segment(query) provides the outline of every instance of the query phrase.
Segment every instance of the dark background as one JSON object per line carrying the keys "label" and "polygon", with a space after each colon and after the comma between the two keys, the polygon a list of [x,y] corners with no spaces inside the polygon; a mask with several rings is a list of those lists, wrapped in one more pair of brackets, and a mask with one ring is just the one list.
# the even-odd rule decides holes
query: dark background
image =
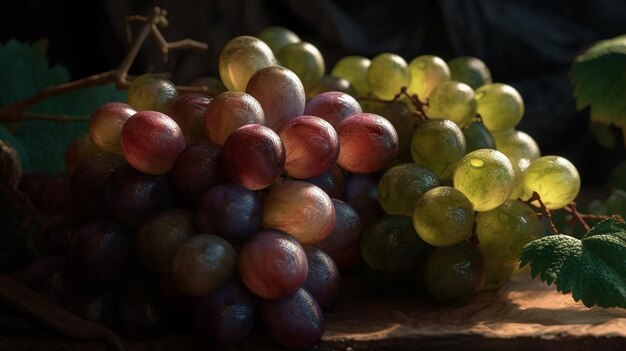
{"label": "dark background", "polygon": [[525,131],[537,140],[544,155],[555,154],[564,156],[575,162],[586,185],[600,184],[611,170],[625,157],[620,135],[616,148],[602,149],[587,131],[588,110],[576,112],[568,73],[574,56],[595,41],[626,33],[626,1],[612,0],[537,0],[515,1],[488,0],[392,1],[271,0],[157,1],[63,1],[23,0],[19,1],[3,1],[0,5],[0,44],[11,38],[29,42],[48,37],[50,63],[67,66],[73,79],[117,68],[129,46],[125,36],[125,17],[134,14],[147,14],[154,5],[168,9],[170,26],[161,31],[170,42],[188,37],[208,43],[210,47],[206,52],[189,51],[172,53],[167,65],[151,42],[144,47],[131,71],[136,74],[152,71],[172,71],[175,83],[186,83],[199,76],[216,75],[219,51],[229,39],[240,34],[254,35],[266,26],[279,25],[292,29],[304,40],[315,44],[324,54],[328,71],[340,57],[351,54],[371,57],[383,52],[395,52],[409,61],[420,54],[435,54],[447,60],[462,55],[477,56],[488,64],[495,81],[511,84],[520,91],[525,101],[526,113],[518,129]]}

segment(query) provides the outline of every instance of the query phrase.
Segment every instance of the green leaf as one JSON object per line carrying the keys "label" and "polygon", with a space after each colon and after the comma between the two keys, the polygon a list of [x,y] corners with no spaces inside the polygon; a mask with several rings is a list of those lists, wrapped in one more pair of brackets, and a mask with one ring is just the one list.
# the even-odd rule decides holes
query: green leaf
{"label": "green leaf", "polygon": [[613,219],[607,219],[594,226],[581,240],[565,235],[553,235],[535,240],[525,246],[521,258],[521,267],[530,263],[532,277],[540,276],[541,280],[551,285],[555,283],[557,290],[563,293],[571,293],[575,301],[581,301],[588,307],[595,305],[605,308],[614,307],[626,308],[626,224],[617,222]]}
{"label": "green leaf", "polygon": [[574,59],[570,73],[570,77],[574,86],[574,96],[577,102],[577,108],[581,109],[591,106],[591,121],[625,127],[626,125],[626,35],[598,42]]}
{"label": "green leaf", "polygon": [[[34,94],[43,88],[68,82],[70,78],[67,69],[59,65],[50,67],[46,56],[47,42],[43,40],[31,45],[12,40],[0,46],[0,106],[5,106]],[[55,175],[65,171],[65,150],[74,139],[87,132],[88,122],[25,121],[9,128],[0,125],[0,137],[9,140],[19,152],[24,169],[28,171],[36,171],[51,175]],[[126,93],[115,90],[114,84],[100,86],[74,91],[66,94],[49,98],[32,107],[31,112],[48,115],[68,115],[89,116],[98,106],[111,101],[126,101]]]}

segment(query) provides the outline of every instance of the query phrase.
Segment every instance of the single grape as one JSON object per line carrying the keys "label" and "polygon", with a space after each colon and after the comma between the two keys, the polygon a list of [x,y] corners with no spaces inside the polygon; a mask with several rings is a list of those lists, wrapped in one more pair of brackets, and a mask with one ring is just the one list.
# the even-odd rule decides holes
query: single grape
{"label": "single grape", "polygon": [[446,62],[439,57],[431,55],[420,55],[411,60],[408,65],[410,76],[410,84],[407,91],[411,94],[416,94],[421,102],[427,102],[431,92],[436,86],[442,82],[450,79],[450,71]]}
{"label": "single grape", "polygon": [[138,171],[126,162],[115,170],[105,185],[104,196],[105,207],[109,213],[119,220],[134,227],[140,226],[143,222],[159,212],[171,207],[173,201],[170,186],[166,175],[162,175],[158,176],[150,175]]}
{"label": "single grape", "polygon": [[261,201],[255,192],[240,185],[229,183],[221,183],[207,189],[200,197],[197,203],[195,214],[195,222],[201,232],[211,234],[219,235],[235,245],[241,244],[243,241],[256,232],[261,229]]}
{"label": "single grape", "polygon": [[110,102],[98,107],[92,114],[89,120],[89,135],[94,144],[104,151],[121,154],[120,138],[122,127],[129,118],[137,112],[136,110],[126,103],[118,102]]}
{"label": "single grape", "polygon": [[332,125],[323,119],[315,116],[298,116],[284,123],[277,132],[284,146],[286,158],[284,168],[285,175],[290,177],[302,179],[317,176],[330,169],[336,162],[339,155],[339,140],[336,132]]}
{"label": "single grape", "polygon": [[219,289],[201,300],[194,309],[193,324],[195,334],[199,336],[201,341],[212,349],[223,350],[229,350],[239,345],[248,335],[254,325],[257,315],[257,298],[242,283],[238,277],[233,277]]}
{"label": "single grape", "polygon": [[265,114],[259,102],[252,96],[243,92],[226,91],[216,96],[206,110],[204,118],[204,126],[206,134],[211,142],[222,145],[230,134],[238,128],[247,124],[265,124]]}
{"label": "single grape", "polygon": [[277,55],[281,48],[288,44],[292,43],[296,43],[301,41],[300,37],[294,32],[287,28],[279,26],[271,26],[262,29],[257,35],[257,37],[266,43],[271,49],[274,54]]}
{"label": "single grape", "polygon": [[138,77],[132,81],[128,89],[127,102],[132,108],[138,111],[144,111],[148,110],[152,111],[165,112],[177,95],[177,91],[175,86],[171,81],[156,74],[145,74]]}
{"label": "single grape", "polygon": [[275,56],[270,47],[260,39],[252,36],[239,36],[230,40],[223,48],[219,57],[219,74],[222,81],[227,89],[233,91],[245,91],[249,80],[254,73],[264,68],[276,65],[276,61]]}
{"label": "single grape", "polygon": [[398,153],[394,162],[400,163],[411,162],[413,161],[411,155],[411,141],[412,135],[418,124],[418,120],[410,109],[403,102],[398,101],[390,103],[386,103],[380,108],[370,112],[381,115],[391,123],[397,132],[398,136]]}
{"label": "single grape", "polygon": [[260,306],[261,319],[274,340],[284,347],[296,350],[309,350],[321,340],[324,330],[324,316],[320,307],[311,294],[304,289],[299,289],[293,294],[281,299],[275,300],[262,300]]}
{"label": "single grape", "polygon": [[167,109],[166,114],[175,121],[180,128],[187,144],[195,144],[205,142],[207,138],[204,128],[205,112],[212,101],[211,97],[201,94],[187,94],[176,97]]}
{"label": "single grape", "polygon": [[305,282],[308,270],[308,263],[304,249],[295,238],[288,234],[277,230],[265,230],[256,233],[245,241],[239,252],[238,263],[239,274],[244,284],[256,295],[266,299],[280,299],[294,294]]}
{"label": "single grape", "polygon": [[378,218],[385,214],[379,202],[377,193],[378,181],[368,174],[348,173],[345,184],[345,194],[343,198],[347,204],[356,210],[362,223],[362,227],[366,228]]}
{"label": "single grape", "polygon": [[456,245],[470,237],[474,223],[474,213],[471,202],[468,199],[462,192],[454,188],[446,186],[440,186],[431,189],[423,193],[417,200],[412,218],[414,227],[418,235],[428,244],[439,247],[447,247]]}
{"label": "single grape", "polygon": [[349,81],[353,87],[356,96],[367,96],[370,92],[370,88],[367,76],[368,69],[371,63],[371,60],[362,56],[353,55],[349,56],[345,56],[335,63],[331,71],[331,75],[336,77],[343,78]]}
{"label": "single grape", "polygon": [[474,90],[469,86],[463,83],[455,81],[444,81],[439,84],[433,89],[429,95],[429,104],[426,106],[425,111],[429,118],[449,119],[456,123],[460,128],[466,124],[476,115],[477,105],[474,95]]}
{"label": "single grape", "polygon": [[178,288],[187,295],[200,297],[208,295],[220,288],[235,274],[237,266],[237,253],[232,245],[219,236],[207,234],[193,235],[179,245],[171,258],[169,269],[172,279]]}
{"label": "single grape", "polygon": [[428,291],[434,299],[444,304],[461,305],[466,303],[473,299],[482,288],[484,284],[484,266],[483,259],[477,247],[472,243],[468,241],[464,241],[451,247],[437,248],[428,256],[425,266],[424,273],[424,280]]}
{"label": "single grape", "polygon": [[186,146],[185,139],[180,128],[174,120],[162,113],[154,111],[142,111],[135,114],[126,121],[121,131],[121,146],[122,152],[126,160],[134,167],[140,171],[149,174],[157,175],[167,173],[173,166],[175,161]]}
{"label": "single grape", "polygon": [[156,272],[163,272],[168,268],[171,257],[181,244],[190,237],[198,233],[194,221],[193,212],[185,209],[172,208],[159,213],[142,224],[137,233],[135,239],[135,245],[137,256],[144,266]]}
{"label": "single grape", "polygon": [[524,246],[531,241],[539,238],[541,231],[539,220],[534,210],[529,206],[521,201],[513,200],[508,200],[501,205],[491,210],[478,213],[475,218],[476,226],[476,233],[480,244],[482,248],[488,256],[506,262],[518,262]]}
{"label": "single grape", "polygon": [[419,124],[413,133],[411,140],[411,154],[414,162],[434,172],[437,177],[441,180],[448,179],[452,177],[456,163],[466,154],[466,144],[464,136],[460,128],[452,121],[445,119],[432,119]]}
{"label": "single grape", "polygon": [[308,269],[307,278],[304,283],[303,288],[310,293],[323,311],[329,311],[333,310],[337,301],[340,289],[340,273],[338,267],[330,256],[321,249],[315,246],[309,245],[303,247],[306,254],[308,263]]}
{"label": "single grape", "polygon": [[372,59],[367,72],[367,80],[373,94],[382,99],[389,100],[394,98],[396,94],[400,93],[402,87],[408,87],[410,82],[411,77],[409,71],[406,61],[400,56],[392,53],[382,53]]}
{"label": "single grape", "polygon": [[477,103],[477,111],[480,115],[485,126],[492,133],[516,127],[523,117],[524,111],[524,104],[521,96],[517,90],[509,85],[501,83],[484,84],[475,91]]}
{"label": "single grape", "polygon": [[575,166],[567,159],[559,156],[549,155],[532,160],[527,168],[523,171],[523,192],[522,199],[527,200],[532,196],[533,192],[537,192],[543,203],[548,209],[553,210],[563,208],[574,200],[579,193],[581,184],[580,176]]}
{"label": "single grape", "polygon": [[511,128],[500,132],[492,133],[496,149],[508,156],[512,163],[517,163],[522,159],[532,160],[541,156],[540,148],[535,140],[531,136],[524,132]]}
{"label": "single grape", "polygon": [[323,76],[326,68],[323,55],[316,46],[308,42],[298,41],[300,42],[290,43],[285,45],[278,51],[277,58],[281,65],[293,71],[300,79],[306,91],[310,90]]}
{"label": "single grape", "polygon": [[335,127],[343,120],[353,115],[358,114],[363,112],[359,102],[353,97],[347,93],[336,91],[331,91],[329,92],[321,93],[308,101],[305,106],[304,114],[320,117]]}
{"label": "single grape", "polygon": [[168,174],[170,183],[178,198],[181,203],[190,208],[195,208],[198,199],[206,189],[219,183],[225,180],[225,176],[221,167],[220,160],[221,146],[210,142],[188,145],[179,156]]}
{"label": "single grape", "polygon": [[387,215],[380,218],[364,231],[360,240],[360,249],[362,258],[368,265],[376,270],[383,272],[400,272],[408,269],[413,266],[424,252],[427,246],[417,234],[412,223],[411,217],[398,215]]}
{"label": "single grape", "polygon": [[462,82],[468,85],[473,89],[477,89],[483,85],[492,83],[492,76],[490,71],[486,64],[483,61],[476,57],[468,56],[459,56],[447,62],[450,72],[451,79],[453,80]]}
{"label": "single grape", "polygon": [[439,185],[439,180],[433,172],[425,168],[414,163],[404,163],[395,166],[387,170],[380,179],[378,186],[378,198],[382,208],[388,214],[395,214],[409,216],[413,214],[415,204],[419,196],[426,191]]}
{"label": "single grape", "polygon": [[481,120],[475,120],[469,122],[461,129],[466,141],[466,153],[480,149],[496,149],[494,139],[492,135],[485,127]]}
{"label": "single grape", "polygon": [[70,239],[68,257],[70,266],[81,281],[93,284],[108,284],[120,280],[129,270],[133,256],[133,232],[131,228],[117,221],[104,218],[97,218],[89,221],[80,226],[74,233]]}
{"label": "single grape", "polygon": [[341,167],[349,172],[358,173],[372,173],[383,168],[396,157],[398,150],[398,135],[392,124],[385,118],[375,114],[367,113],[360,113],[343,120],[336,127],[339,138],[340,148],[337,164]]}
{"label": "single grape", "polygon": [[273,186],[267,194],[263,202],[262,224],[264,228],[280,230],[290,234],[302,244],[314,244],[326,238],[332,230],[336,220],[334,207],[330,198],[322,189],[308,182],[294,180]]}
{"label": "single grape", "polygon": [[358,243],[362,228],[361,220],[355,209],[343,201],[336,199],[332,199],[335,212],[336,221],[331,232],[326,238],[315,245],[326,252],[330,254],[341,252],[346,250]]}
{"label": "single grape", "polygon": [[473,205],[474,211],[487,211],[495,208],[499,206],[509,198],[515,187],[515,174],[511,163],[507,156],[497,150],[489,149],[479,149],[469,153],[459,160],[455,168],[453,176],[453,181],[454,187],[464,193]]}
{"label": "single grape", "polygon": [[287,68],[279,66],[275,66],[262,69],[255,73],[250,79],[245,91],[256,99],[262,107],[265,114],[266,125],[274,130],[278,130],[286,121],[297,116],[303,115],[306,100],[304,87],[296,74]]}
{"label": "single grape", "polygon": [[284,169],[285,161],[285,152],[283,144],[279,136],[271,128],[256,124],[249,124],[241,127],[229,135],[223,146],[221,155],[222,167],[229,180],[253,190],[259,190],[269,186],[278,179]]}
{"label": "single grape", "polygon": [[340,92],[348,94],[351,96],[355,96],[355,92],[353,87],[349,81],[343,78],[333,76],[325,74],[316,84],[306,91],[306,97],[307,101],[308,101],[323,93],[328,92]]}

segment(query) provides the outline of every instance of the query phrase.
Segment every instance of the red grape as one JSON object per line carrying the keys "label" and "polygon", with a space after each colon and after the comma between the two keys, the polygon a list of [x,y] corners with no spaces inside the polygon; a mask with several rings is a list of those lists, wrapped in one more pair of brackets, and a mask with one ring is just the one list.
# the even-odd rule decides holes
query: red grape
{"label": "red grape", "polygon": [[212,102],[212,98],[201,94],[185,94],[175,98],[169,106],[167,110],[166,114],[175,121],[180,128],[187,144],[193,144],[205,142],[207,138],[204,129],[204,117],[206,109]]}
{"label": "red grape", "polygon": [[226,91],[218,95],[207,108],[204,118],[204,124],[205,132],[209,140],[219,145],[223,145],[228,136],[239,127],[248,124],[265,124],[265,115],[263,109],[257,100],[252,96],[243,92]]}
{"label": "red grape", "polygon": [[181,130],[174,120],[162,113],[154,111],[142,111],[137,113],[127,120],[122,128],[121,135],[121,147],[123,154],[127,161],[137,169],[145,173],[156,175],[163,174],[169,171],[178,157],[185,147],[185,139]]}
{"label": "red grape", "polygon": [[362,107],[356,99],[347,93],[336,91],[330,91],[319,94],[307,102],[305,107],[304,114],[316,116],[325,120],[335,127],[344,119],[355,114],[362,113]]}
{"label": "red grape", "polygon": [[121,154],[120,139],[122,127],[130,117],[134,115],[137,111],[128,104],[120,102],[111,102],[103,105],[96,109],[92,114],[89,120],[89,135],[94,144],[104,151]]}
{"label": "red grape", "polygon": [[208,188],[219,183],[225,178],[220,163],[221,146],[213,143],[207,142],[198,144],[188,145],[179,156],[168,174],[170,182],[177,195],[179,200],[186,206],[190,208],[194,208],[200,195]]}
{"label": "red grape", "polygon": [[284,145],[286,156],[286,162],[284,168],[286,175],[291,177],[300,179],[314,177],[326,171],[335,164],[339,153],[339,143],[336,131],[329,123],[319,117],[311,116],[298,116],[284,123],[277,132]]}

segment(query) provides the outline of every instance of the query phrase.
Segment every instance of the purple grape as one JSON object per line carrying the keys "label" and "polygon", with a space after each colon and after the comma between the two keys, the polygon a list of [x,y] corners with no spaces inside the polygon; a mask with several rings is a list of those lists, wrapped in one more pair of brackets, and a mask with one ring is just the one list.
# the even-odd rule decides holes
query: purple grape
{"label": "purple grape", "polygon": [[303,286],[315,299],[323,311],[331,311],[334,307],[338,297],[340,285],[340,273],[338,267],[330,256],[316,246],[309,245],[305,245],[304,249],[307,256],[308,264],[308,271],[307,278]]}
{"label": "purple grape", "polygon": [[134,339],[144,339],[157,337],[163,333],[167,326],[168,317],[163,297],[159,294],[159,281],[157,276],[146,273],[134,273],[126,279],[120,290],[117,302],[120,325],[125,335]]}
{"label": "purple grape", "polygon": [[194,208],[199,197],[206,189],[223,181],[225,177],[222,171],[219,158],[221,150],[221,146],[213,143],[202,143],[187,146],[179,156],[169,174],[169,178],[172,187],[176,192],[182,203],[190,208]]}
{"label": "purple grape", "polygon": [[328,253],[336,253],[346,250],[354,245],[358,242],[362,227],[360,218],[355,209],[343,201],[336,199],[332,199],[335,210],[336,218],[335,224],[330,234],[323,240],[315,245]]}
{"label": "purple grape", "polygon": [[103,153],[95,156],[84,159],[77,164],[71,175],[73,195],[77,202],[85,213],[96,215],[101,215],[106,213],[104,202],[104,188],[108,180],[118,167],[125,163],[123,156],[110,153]]}
{"label": "purple grape", "polygon": [[16,279],[25,285],[45,296],[55,303],[59,304],[63,302],[67,294],[72,291],[75,283],[70,274],[67,257],[63,255],[47,255],[34,260],[29,265],[13,274]]}
{"label": "purple grape", "polygon": [[68,253],[69,241],[75,229],[85,221],[85,215],[81,212],[74,211],[70,212],[61,212],[49,216],[38,226],[35,238],[35,245],[40,255],[64,255]]}
{"label": "purple grape", "polygon": [[205,112],[212,102],[212,98],[202,94],[185,94],[177,97],[172,101],[167,110],[166,114],[175,121],[181,129],[187,145],[205,142],[207,139],[204,129],[204,118]]}
{"label": "purple grape", "polygon": [[195,215],[195,222],[201,232],[218,235],[226,239],[233,244],[240,244],[248,237],[260,230],[261,226],[261,201],[255,192],[237,184],[229,183],[222,183],[208,189],[203,193],[198,202]]}
{"label": "purple grape", "polygon": [[269,333],[280,345],[287,348],[299,350],[307,350],[320,342],[324,331],[324,317],[318,304],[310,293],[303,289],[299,289],[293,294],[281,299],[275,300],[262,300],[261,305],[261,318]]}
{"label": "purple grape", "polygon": [[233,277],[222,287],[200,301],[195,308],[194,317],[194,330],[200,341],[211,349],[224,350],[229,350],[239,345],[250,332],[255,322],[257,314],[257,298],[242,283],[237,277]]}
{"label": "purple grape", "polygon": [[344,183],[345,179],[344,171],[340,167],[335,164],[330,169],[319,175],[311,178],[303,179],[304,180],[315,185],[319,187],[323,190],[332,198],[343,198],[344,194]]}
{"label": "purple grape", "polygon": [[79,317],[88,321],[104,325],[108,327],[115,327],[119,320],[116,306],[118,293],[116,285],[91,286],[87,285],[75,285],[73,289],[66,294],[66,298],[62,304],[65,308],[72,312]]}

